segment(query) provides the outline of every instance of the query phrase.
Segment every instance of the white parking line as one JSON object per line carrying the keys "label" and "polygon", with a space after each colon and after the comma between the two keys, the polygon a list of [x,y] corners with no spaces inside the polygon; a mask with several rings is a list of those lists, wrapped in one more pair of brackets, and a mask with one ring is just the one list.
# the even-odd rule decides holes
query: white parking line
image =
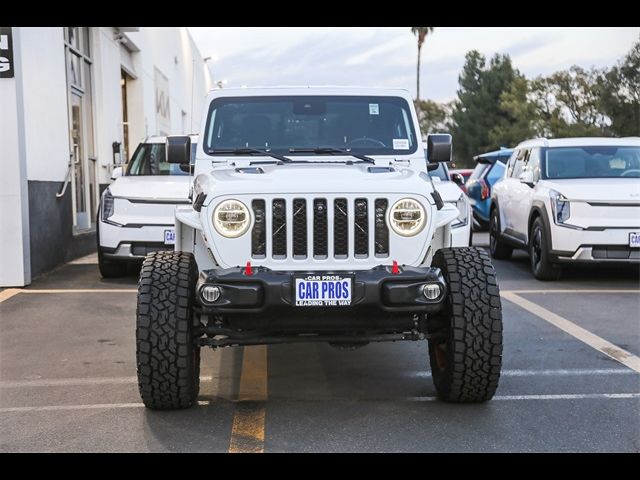
{"label": "white parking line", "polygon": [[[501,377],[517,377],[540,376],[572,376],[605,375],[624,375],[626,374],[635,375],[639,374],[630,368],[622,368],[620,369],[565,369],[527,370],[523,369],[503,370],[501,372]],[[419,372],[411,372],[408,376],[415,377],[431,377],[431,371],[421,371]]]}
{"label": "white parking line", "polygon": [[[493,397],[492,401],[520,401],[543,400],[568,400],[603,399],[631,399],[640,398],[640,393],[596,393],[594,394],[546,394],[538,395],[534,394],[530,395],[498,395]],[[0,413],[22,413],[56,411],[66,411],[133,408],[144,408],[144,403],[134,403],[92,404],[70,405],[52,405],[38,406],[8,407],[0,408]],[[388,398],[380,401],[430,402],[439,400],[434,396],[420,396],[418,397],[408,397],[396,399]],[[196,402],[200,406],[209,406],[215,403],[215,401],[206,400]],[[337,399],[340,401],[345,401],[350,399]]]}
{"label": "white parking line", "polygon": [[0,292],[0,303],[1,303],[10,298],[11,298],[17,294],[22,292],[23,290],[20,289],[10,288]]}
{"label": "white parking line", "polygon": [[602,338],[566,319],[528,300],[508,291],[503,291],[500,296],[511,302],[530,312],[576,338],[586,344],[624,365],[640,373],[640,358]]}
{"label": "white parking line", "polygon": [[[0,381],[0,388],[21,388],[44,387],[61,387],[102,385],[137,384],[137,377],[130,376],[128,377],[71,378],[49,379],[19,380],[14,380]],[[621,368],[619,369],[568,369],[526,370],[520,369],[502,370],[501,376],[506,377],[551,376],[623,375],[637,375],[638,373],[631,369],[627,368]],[[408,372],[409,377],[431,377],[431,372],[429,371]],[[200,378],[201,383],[214,380],[212,376],[207,376],[203,375]]]}
{"label": "white parking line", "polygon": [[[640,398],[640,393],[599,393],[595,394],[546,394],[538,395],[534,394],[530,395],[495,395],[491,401],[512,401],[535,400],[572,400],[595,399],[627,399]],[[405,401],[414,402],[429,402],[436,401],[438,397],[427,396],[422,397],[409,397],[405,398]]]}
{"label": "white parking line", "polygon": [[[6,381],[0,381],[0,388],[16,388],[39,387],[77,386],[98,385],[137,384],[137,377],[131,376],[129,377],[109,377],[87,378],[71,378],[49,379],[20,380]],[[199,381],[203,382],[212,380],[213,376],[201,376]]]}
{"label": "white parking line", "polygon": [[[73,405],[54,405],[38,406],[12,407],[0,408],[0,413],[10,413],[30,412],[51,411],[87,410],[102,409],[136,408],[144,408],[144,403],[115,403],[113,404],[95,404]],[[213,403],[210,401],[198,401],[197,404],[201,406],[207,406]]]}

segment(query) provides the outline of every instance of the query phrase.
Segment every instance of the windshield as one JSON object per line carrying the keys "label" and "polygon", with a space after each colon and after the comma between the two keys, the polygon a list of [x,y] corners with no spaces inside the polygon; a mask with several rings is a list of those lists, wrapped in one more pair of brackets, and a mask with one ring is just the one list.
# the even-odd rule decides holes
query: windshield
{"label": "windshield", "polygon": [[600,146],[570,147],[547,148],[543,157],[542,176],[547,179],[590,178],[614,178],[621,177],[636,178],[640,177],[640,147]]}
{"label": "windshield", "polygon": [[415,153],[417,147],[416,136],[408,103],[400,97],[347,96],[266,96],[262,97],[240,97],[218,98],[211,103],[205,133],[204,151],[209,155],[226,154],[231,149],[254,148],[287,155],[302,155],[329,154],[328,151],[309,151],[318,147],[348,150],[354,153],[367,155],[372,154],[386,155]]}
{"label": "windshield", "polygon": [[[128,170],[127,175],[134,176],[173,175],[189,175],[188,169],[184,168],[177,164],[171,164],[166,162],[165,147],[165,143],[141,143],[133,155]],[[191,142],[191,164],[193,165],[197,146],[196,142]]]}
{"label": "windshield", "polygon": [[482,163],[477,163],[476,166],[470,176],[468,180],[468,181],[473,180],[475,180],[481,177],[485,170],[491,167],[491,165],[490,164]]}
{"label": "windshield", "polygon": [[450,179],[447,174],[447,171],[444,163],[439,163],[437,169],[428,172],[428,173],[431,178],[438,178],[443,181],[449,181]]}

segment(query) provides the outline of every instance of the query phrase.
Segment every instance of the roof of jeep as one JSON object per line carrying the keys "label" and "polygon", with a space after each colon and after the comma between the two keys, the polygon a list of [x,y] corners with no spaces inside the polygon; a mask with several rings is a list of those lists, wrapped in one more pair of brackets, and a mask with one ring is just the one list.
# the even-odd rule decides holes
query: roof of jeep
{"label": "roof of jeep", "polygon": [[[148,143],[153,144],[166,143],[166,136],[162,135],[151,135],[146,138],[141,142],[139,143]],[[192,134],[188,135],[190,136],[192,142],[197,142],[198,140],[198,134]]]}
{"label": "roof of jeep", "polygon": [[561,147],[584,146],[640,146],[640,137],[626,137],[622,138],[602,137],[575,137],[573,138],[558,138],[554,139],[538,138],[525,141],[520,143],[516,148],[543,147]]}
{"label": "roof of jeep", "polygon": [[409,90],[402,88],[372,87],[360,86],[323,85],[321,86],[307,85],[309,86],[267,86],[245,87],[217,88],[210,90],[209,94],[216,97],[227,96],[253,96],[286,95],[366,95],[391,96],[400,96],[404,97],[409,95]]}

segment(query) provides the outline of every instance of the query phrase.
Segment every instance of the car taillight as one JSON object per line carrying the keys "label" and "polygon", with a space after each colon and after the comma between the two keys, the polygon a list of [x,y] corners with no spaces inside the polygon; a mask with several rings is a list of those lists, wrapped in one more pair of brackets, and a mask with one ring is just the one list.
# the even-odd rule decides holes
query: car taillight
{"label": "car taillight", "polygon": [[480,179],[481,191],[481,200],[486,200],[490,195],[490,191],[489,187],[484,179]]}

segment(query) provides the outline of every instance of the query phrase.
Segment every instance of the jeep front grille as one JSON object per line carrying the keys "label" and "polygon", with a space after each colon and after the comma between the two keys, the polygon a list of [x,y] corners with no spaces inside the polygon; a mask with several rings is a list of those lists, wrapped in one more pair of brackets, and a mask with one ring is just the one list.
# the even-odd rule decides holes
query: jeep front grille
{"label": "jeep front grille", "polygon": [[[269,207],[263,199],[255,199],[251,202],[254,218],[251,240],[252,257],[258,259],[266,258],[281,259],[289,258],[323,260],[332,257],[336,259],[359,258],[367,258],[371,255],[382,258],[389,256],[389,232],[386,220],[388,201],[383,198],[360,198],[350,199],[339,198],[295,198],[288,203],[284,198],[273,198]],[[372,229],[373,239],[369,238]]]}

